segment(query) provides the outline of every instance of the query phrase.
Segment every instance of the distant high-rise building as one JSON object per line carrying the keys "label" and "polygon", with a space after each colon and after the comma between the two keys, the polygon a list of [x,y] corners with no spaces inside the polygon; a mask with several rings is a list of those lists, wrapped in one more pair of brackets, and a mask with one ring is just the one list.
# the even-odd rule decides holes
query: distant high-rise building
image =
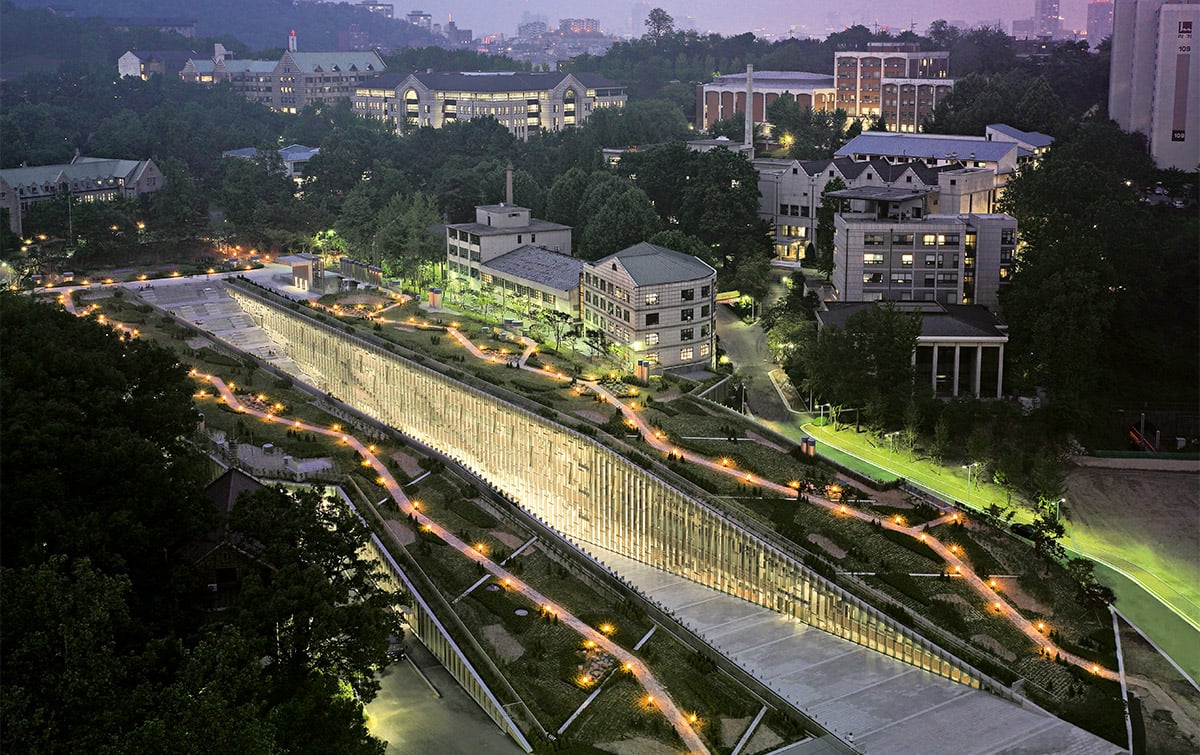
{"label": "distant high-rise building", "polygon": [[1060,34],[1062,26],[1062,19],[1060,13],[1060,0],[1034,0],[1034,17],[1035,35],[1040,36],[1048,36],[1053,37]]}
{"label": "distant high-rise building", "polygon": [[358,7],[362,8],[371,12],[379,14],[389,18],[393,18],[394,12],[394,6],[389,2],[381,2],[377,0],[363,0],[358,3]]}
{"label": "distant high-rise building", "polygon": [[630,18],[630,33],[633,38],[641,38],[646,32],[645,22],[649,15],[651,8],[648,2],[640,2],[632,6]]}
{"label": "distant high-rise building", "polygon": [[1031,18],[1025,19],[1014,19],[1012,22],[1012,35],[1014,39],[1031,39],[1036,37],[1036,28],[1035,20]]}
{"label": "distant high-rise building", "polygon": [[534,38],[547,32],[547,22],[538,20],[540,21],[532,21],[524,22],[518,25],[517,34],[518,38],[527,39]]}
{"label": "distant high-rise building", "polygon": [[1090,49],[1095,51],[1103,40],[1111,36],[1113,31],[1113,3],[1109,0],[1092,0],[1087,7],[1087,20],[1086,24],[1087,40]]}
{"label": "distant high-rise building", "polygon": [[413,10],[407,14],[406,19],[411,24],[427,31],[432,31],[432,15],[422,10]]}
{"label": "distant high-rise building", "polygon": [[597,34],[601,33],[601,26],[599,20],[592,18],[564,18],[560,20],[559,31],[563,34]]}
{"label": "distant high-rise building", "polygon": [[471,43],[473,39],[473,33],[471,29],[460,29],[454,20],[448,20],[443,30],[443,34],[451,44],[455,44],[466,45]]}
{"label": "distant high-rise building", "polygon": [[1142,132],[1148,137],[1150,152],[1159,168],[1177,168],[1187,172],[1195,171],[1200,161],[1200,57],[1194,49],[1194,30],[1200,23],[1200,3],[1162,0],[1117,0],[1114,4],[1109,103],[1109,114],[1124,130]]}

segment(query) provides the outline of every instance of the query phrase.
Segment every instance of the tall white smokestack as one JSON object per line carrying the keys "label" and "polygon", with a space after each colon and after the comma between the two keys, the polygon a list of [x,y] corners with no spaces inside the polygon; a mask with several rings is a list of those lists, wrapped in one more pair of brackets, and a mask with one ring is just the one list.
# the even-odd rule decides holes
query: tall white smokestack
{"label": "tall white smokestack", "polygon": [[506,174],[506,205],[513,206],[513,167],[511,162],[507,165]]}
{"label": "tall white smokestack", "polygon": [[753,82],[753,65],[747,65],[746,74],[746,97],[745,120],[744,142],[747,147],[753,149],[754,125]]}
{"label": "tall white smokestack", "polygon": [[295,30],[294,29],[290,31],[288,39],[288,49],[291,53],[297,51],[297,39]]}

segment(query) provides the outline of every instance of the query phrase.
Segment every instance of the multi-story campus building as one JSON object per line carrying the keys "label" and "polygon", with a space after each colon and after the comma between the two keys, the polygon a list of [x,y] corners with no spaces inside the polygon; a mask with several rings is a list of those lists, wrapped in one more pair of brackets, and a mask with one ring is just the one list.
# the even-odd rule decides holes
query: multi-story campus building
{"label": "multi-story campus building", "polygon": [[503,72],[428,72],[384,75],[362,83],[355,90],[352,100],[355,113],[392,121],[397,128],[429,126],[437,128],[446,123],[483,117],[493,117],[520,139],[544,131],[554,132],[585,123],[593,112],[604,107],[623,107],[627,99],[624,87],[595,74]]}
{"label": "multi-story campus building", "polygon": [[1195,32],[1200,23],[1200,3],[1163,0],[1117,0],[1114,5],[1108,114],[1125,130],[1140,132],[1147,136],[1151,154],[1159,168],[1175,168],[1188,172],[1195,171],[1200,161],[1200,57],[1195,48]]}
{"label": "multi-story campus building", "polygon": [[718,121],[746,111],[747,79],[749,75],[752,92],[751,97],[753,104],[752,118],[755,125],[766,122],[766,107],[780,97],[789,97],[797,101],[801,109],[809,108],[815,111],[833,110],[836,106],[836,93],[833,76],[826,74],[766,70],[717,76],[711,82],[697,86],[696,119],[697,128],[708,129]]}
{"label": "multi-story campus building", "polygon": [[759,175],[760,217],[773,223],[776,258],[788,261],[802,261],[816,242],[817,210],[821,205],[821,196],[830,180],[839,179],[849,188],[883,188],[920,193],[924,201],[912,210],[925,214],[993,213],[1005,185],[1020,166],[1037,161],[1049,148],[1054,139],[1041,133],[1021,131],[1001,123],[988,126],[984,137],[867,132],[851,140],[839,150],[833,160],[802,161],[762,158],[753,161]]}
{"label": "multi-story campus building", "polygon": [[844,109],[850,116],[864,120],[881,116],[889,130],[911,133],[919,131],[922,121],[929,117],[938,103],[953,87],[954,81],[949,78],[949,51],[921,51],[917,44],[885,43],[869,43],[867,51],[840,51],[835,53],[836,107]]}
{"label": "multi-story campus building", "polygon": [[572,229],[567,226],[533,218],[529,209],[505,203],[477,207],[475,223],[451,224],[446,227],[447,271],[451,283],[475,290],[486,289],[493,292],[502,306],[527,311],[543,308],[557,309],[579,318],[579,282],[583,261],[571,256]]}
{"label": "multi-story campus building", "polygon": [[87,202],[108,201],[123,197],[131,198],[156,191],[166,183],[163,174],[151,160],[131,160],[83,157],[76,155],[70,163],[5,169],[0,171],[0,208],[8,210],[10,229],[19,236],[23,233],[23,216],[33,203],[62,197],[69,192],[71,202]]}
{"label": "multi-story campus building", "polygon": [[835,217],[833,286],[835,301],[921,301],[945,304],[981,304],[994,311],[998,306],[999,289],[1008,281],[1017,240],[1017,221],[1009,215],[982,213],[934,214],[924,213],[930,192],[881,187],[867,187],[833,192],[829,195],[848,202],[851,208]]}
{"label": "multi-story campus building", "polygon": [[585,328],[603,331],[625,358],[627,367],[633,372],[640,364],[648,374],[678,368],[711,366],[715,355],[715,269],[693,256],[647,243],[640,243],[594,262],[586,263],[583,268],[581,306]]}
{"label": "multi-story campus building", "polygon": [[[1007,327],[994,313],[979,305],[942,304],[934,302],[908,302],[893,305],[904,311],[916,311],[921,313],[921,327],[913,357],[913,364],[918,380],[927,383],[935,396],[950,398],[969,395],[979,398],[1003,397],[1004,351],[1008,340]],[[879,306],[878,302],[826,302],[816,313],[818,326],[844,328],[849,317],[867,307]]]}
{"label": "multi-story campus building", "polygon": [[297,48],[294,32],[289,38],[289,47],[278,60],[242,60],[233,58],[220,43],[215,46],[212,59],[189,59],[178,74],[183,80],[206,85],[227,81],[245,98],[282,112],[297,113],[306,106],[320,102],[331,104],[351,98],[358,86],[384,72],[387,67],[376,51],[322,52],[301,52]]}

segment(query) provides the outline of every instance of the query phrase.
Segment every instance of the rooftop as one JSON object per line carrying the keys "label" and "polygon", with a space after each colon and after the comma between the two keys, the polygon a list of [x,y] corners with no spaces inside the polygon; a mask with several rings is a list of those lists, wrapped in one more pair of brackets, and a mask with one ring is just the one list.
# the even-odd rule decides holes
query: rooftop
{"label": "rooftop", "polygon": [[474,222],[455,224],[448,224],[446,228],[452,228],[481,236],[500,236],[521,233],[563,230],[571,230],[571,226],[563,225],[531,217],[529,224],[522,226],[500,227]]}
{"label": "rooftop", "polygon": [[[919,339],[930,340],[972,338],[1007,338],[1007,325],[997,316],[982,305],[955,305],[932,302],[888,302],[898,310],[905,312],[919,311],[922,317]],[[876,302],[826,302],[823,308],[816,313],[821,326],[833,326],[844,328],[848,319],[857,312],[869,307],[877,306]]]}
{"label": "rooftop", "polygon": [[921,197],[933,193],[933,189],[922,189],[916,188],[906,189],[883,186],[864,186],[829,192],[829,196],[846,199],[854,199],[897,202]]}
{"label": "rooftop", "polygon": [[578,287],[580,275],[585,264],[584,260],[549,250],[538,246],[525,245],[480,265],[482,269],[495,271],[510,276],[541,284],[558,291],[569,291]]}
{"label": "rooftop", "polygon": [[1035,149],[1052,146],[1054,138],[1040,132],[1027,132],[1006,124],[998,123],[990,124],[986,127],[988,131],[993,131],[1006,137],[1015,142],[1027,145]]}
{"label": "rooftop", "polygon": [[302,73],[327,72],[347,72],[352,71],[365,72],[381,72],[385,70],[385,66],[379,55],[375,51],[357,52],[289,52],[284,54],[290,57]]}
{"label": "rooftop", "polygon": [[620,262],[637,286],[658,285],[702,279],[715,275],[715,270],[696,257],[660,246],[642,242],[589,264],[596,268]]}
{"label": "rooftop", "polygon": [[[825,74],[797,71],[777,71],[769,70],[757,71],[753,73],[753,84],[773,89],[792,86],[797,88],[834,87],[834,76],[830,74]],[[723,86],[734,86],[745,87],[746,73],[744,72],[715,76],[710,85]]]}
{"label": "rooftop", "polygon": [[547,91],[561,84],[568,76],[572,76],[584,86],[590,88],[619,88],[619,85],[599,75],[586,73],[572,74],[557,72],[418,72],[409,74],[397,74],[394,80],[389,76],[382,76],[367,82],[362,86],[374,88],[395,88],[411,75],[430,90],[448,90],[487,93],[517,91]]}
{"label": "rooftop", "polygon": [[106,158],[77,157],[72,163],[13,168],[0,170],[0,176],[12,187],[57,183],[63,180],[76,181],[93,179],[97,180],[111,178],[127,178],[143,164],[141,161]]}
{"label": "rooftop", "polygon": [[908,134],[889,132],[864,132],[848,142],[835,153],[835,157],[851,157],[855,155],[873,155],[927,159],[998,162],[1016,153],[1019,148],[1015,142],[988,141],[985,137],[958,136],[929,134]]}

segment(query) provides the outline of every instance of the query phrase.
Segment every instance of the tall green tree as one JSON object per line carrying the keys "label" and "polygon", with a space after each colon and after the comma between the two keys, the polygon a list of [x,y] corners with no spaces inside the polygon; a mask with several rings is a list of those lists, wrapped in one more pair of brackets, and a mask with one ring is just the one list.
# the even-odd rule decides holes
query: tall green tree
{"label": "tall green tree", "polygon": [[445,249],[442,241],[433,231],[440,218],[434,198],[429,193],[417,192],[408,198],[397,194],[379,214],[376,223],[377,229],[372,242],[376,257],[384,267],[388,275],[398,276],[418,283],[433,276],[433,271],[439,268],[445,257]]}
{"label": "tall green tree", "polygon": [[846,202],[827,195],[848,188],[839,176],[827,182],[822,192],[820,205],[817,210],[817,217],[814,267],[829,280],[834,268],[835,216],[844,209]]}
{"label": "tall green tree", "polygon": [[584,230],[582,255],[585,259],[596,260],[648,239],[663,226],[645,193],[638,188],[632,187],[610,197],[590,220]]}

